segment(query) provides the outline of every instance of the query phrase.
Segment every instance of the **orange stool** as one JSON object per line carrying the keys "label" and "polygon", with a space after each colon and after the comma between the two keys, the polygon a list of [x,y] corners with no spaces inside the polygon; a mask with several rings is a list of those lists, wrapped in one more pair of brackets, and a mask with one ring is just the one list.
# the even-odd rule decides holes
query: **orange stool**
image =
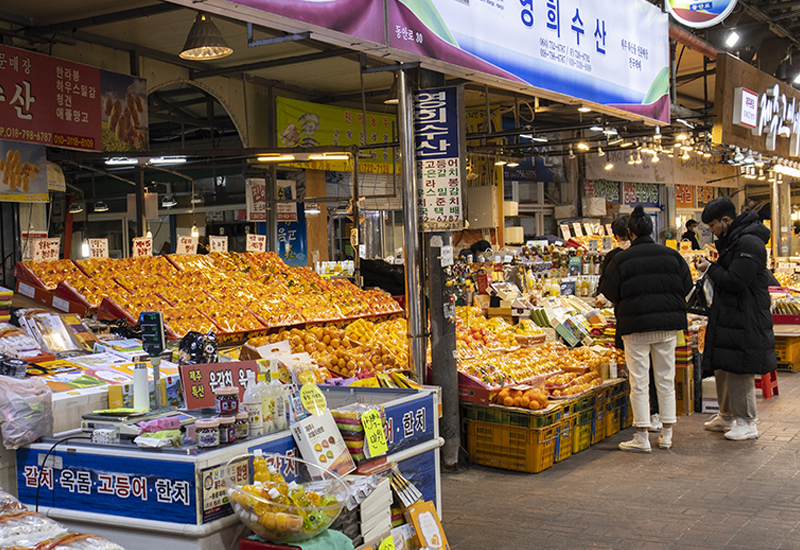
{"label": "orange stool", "polygon": [[762,390],[762,395],[764,399],[769,399],[774,395],[779,395],[777,375],[776,370],[769,373],[755,378],[755,387]]}

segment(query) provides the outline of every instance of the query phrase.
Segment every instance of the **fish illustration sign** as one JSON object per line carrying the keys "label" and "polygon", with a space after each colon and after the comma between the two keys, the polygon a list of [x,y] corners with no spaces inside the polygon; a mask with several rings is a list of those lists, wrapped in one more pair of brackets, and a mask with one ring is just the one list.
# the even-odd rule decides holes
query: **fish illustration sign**
{"label": "fish illustration sign", "polygon": [[692,28],[706,28],[717,24],[723,21],[732,11],[736,5],[737,0],[708,0],[704,1],[688,0],[667,0],[666,5],[669,12],[678,22]]}

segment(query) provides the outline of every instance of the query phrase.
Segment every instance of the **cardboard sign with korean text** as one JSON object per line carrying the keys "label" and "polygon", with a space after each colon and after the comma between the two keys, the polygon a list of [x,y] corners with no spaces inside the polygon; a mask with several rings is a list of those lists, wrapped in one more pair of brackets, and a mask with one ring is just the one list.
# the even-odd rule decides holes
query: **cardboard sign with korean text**
{"label": "cardboard sign with korean text", "polygon": [[187,410],[215,407],[215,399],[214,390],[220,387],[227,386],[236,387],[239,391],[239,399],[242,400],[247,383],[247,373],[252,372],[258,377],[258,367],[256,361],[244,361],[235,363],[231,362],[189,365],[180,365],[179,369],[181,384],[186,401]]}
{"label": "cardboard sign with korean text", "polygon": [[247,234],[246,252],[266,252],[266,235]]}
{"label": "cardboard sign with korean text", "polygon": [[152,256],[152,238],[146,237],[142,237],[140,238],[134,238],[133,240],[132,257]]}
{"label": "cardboard sign with korean text", "polygon": [[175,254],[180,255],[192,254],[196,254],[197,248],[197,238],[188,236],[179,236],[177,239]]}
{"label": "cardboard sign with korean text", "polygon": [[46,238],[44,239],[32,239],[28,242],[31,242],[33,246],[33,261],[50,261],[60,259],[60,238]]}
{"label": "cardboard sign with korean text", "polygon": [[90,255],[88,256],[91,258],[108,258],[108,239],[101,238],[99,239],[88,239]]}
{"label": "cardboard sign with korean text", "polygon": [[219,252],[221,253],[228,252],[228,236],[210,236],[209,238],[210,252]]}

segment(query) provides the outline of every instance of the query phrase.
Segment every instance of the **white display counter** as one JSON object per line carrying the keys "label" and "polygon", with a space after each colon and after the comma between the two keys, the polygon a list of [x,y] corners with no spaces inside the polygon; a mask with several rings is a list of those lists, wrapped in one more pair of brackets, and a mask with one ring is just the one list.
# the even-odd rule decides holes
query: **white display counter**
{"label": "white display counter", "polygon": [[[235,517],[227,501],[222,474],[224,465],[233,457],[256,450],[287,456],[298,456],[294,441],[289,430],[202,452],[193,449],[143,450],[131,445],[95,445],[88,441],[74,440],[59,444],[44,464],[44,457],[58,439],[43,441],[16,452],[17,492],[21,501],[32,508],[36,505],[38,478],[43,477],[38,497],[40,511],[76,530],[99,534],[131,550],[150,550],[157,548],[188,550],[235,549],[246,530]],[[435,390],[417,390],[323,387],[330,409],[356,402],[383,404],[389,430],[389,459],[397,462],[402,474],[421,490],[424,500],[433,500],[441,510],[441,493],[439,469],[439,447],[444,443],[438,434],[438,409]],[[286,475],[287,462],[280,461]]]}

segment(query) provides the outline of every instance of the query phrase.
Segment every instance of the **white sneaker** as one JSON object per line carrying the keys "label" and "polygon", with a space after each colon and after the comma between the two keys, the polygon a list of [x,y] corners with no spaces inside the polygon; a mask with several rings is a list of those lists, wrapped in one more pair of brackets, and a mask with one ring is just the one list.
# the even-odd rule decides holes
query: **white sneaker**
{"label": "white sneaker", "polygon": [[672,430],[670,427],[669,429],[665,428],[662,432],[658,439],[658,444],[661,449],[670,449],[672,446]]}
{"label": "white sneaker", "polygon": [[647,431],[651,432],[656,433],[661,431],[663,427],[662,421],[661,423],[660,418],[658,413],[651,415],[650,420],[650,426]]}
{"label": "white sneaker", "polygon": [[755,421],[742,418],[736,418],[733,423],[733,427],[725,433],[725,438],[731,440],[737,441],[751,439],[757,439],[759,434],[756,425]]}
{"label": "white sneaker", "polygon": [[727,419],[719,414],[716,414],[712,419],[704,424],[704,428],[709,431],[716,432],[726,432],[733,428],[735,423],[733,419]]}
{"label": "white sneaker", "polygon": [[624,451],[650,453],[651,451],[651,447],[647,436],[647,432],[641,432],[637,431],[631,441],[623,442],[619,444],[619,448]]}

